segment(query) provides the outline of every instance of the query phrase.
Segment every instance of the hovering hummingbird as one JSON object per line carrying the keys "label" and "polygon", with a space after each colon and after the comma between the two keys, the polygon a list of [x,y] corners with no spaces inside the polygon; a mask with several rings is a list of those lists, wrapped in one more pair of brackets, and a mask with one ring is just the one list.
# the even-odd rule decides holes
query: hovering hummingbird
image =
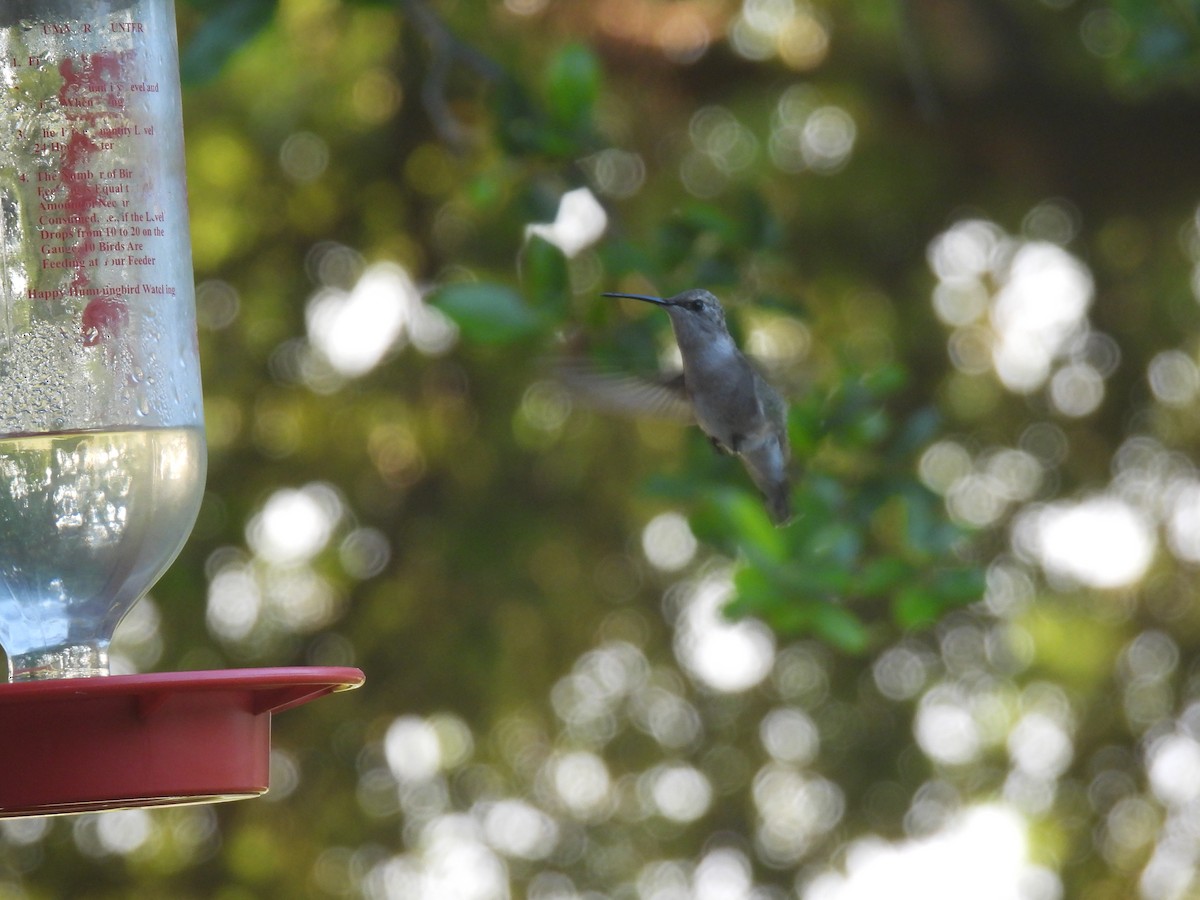
{"label": "hovering hummingbird", "polygon": [[[603,293],[605,297],[633,299],[661,306],[669,313],[684,369],[653,382],[642,379],[618,379],[610,383],[607,398],[609,405],[619,405],[627,411],[660,413],[696,423],[719,451],[738,456],[763,496],[771,519],[779,526],[791,520],[789,468],[790,451],[787,434],[787,404],[781,395],[764,379],[737,346],[727,328],[723,309],[717,298],[707,290],[695,289],[667,298],[616,292]],[[597,394],[594,383],[584,393]]]}

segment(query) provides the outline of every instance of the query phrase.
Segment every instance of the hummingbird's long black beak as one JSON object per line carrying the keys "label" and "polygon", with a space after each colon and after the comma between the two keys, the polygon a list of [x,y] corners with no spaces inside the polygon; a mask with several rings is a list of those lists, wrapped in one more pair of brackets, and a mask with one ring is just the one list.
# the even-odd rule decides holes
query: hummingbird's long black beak
{"label": "hummingbird's long black beak", "polygon": [[659,305],[670,306],[671,304],[662,298],[646,295],[615,292],[605,292],[601,296],[617,298],[635,299]]}

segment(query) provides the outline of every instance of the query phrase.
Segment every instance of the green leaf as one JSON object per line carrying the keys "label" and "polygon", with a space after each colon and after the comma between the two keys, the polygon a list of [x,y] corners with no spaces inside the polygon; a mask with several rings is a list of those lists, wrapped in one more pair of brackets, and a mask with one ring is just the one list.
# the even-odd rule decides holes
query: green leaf
{"label": "green leaf", "polygon": [[894,493],[888,504],[888,512],[897,512],[897,525],[902,531],[905,544],[921,556],[935,556],[943,549],[938,540],[938,526],[944,516],[941,498],[934,495],[928,489],[916,482],[907,481],[892,487]]}
{"label": "green leaf", "polygon": [[605,270],[614,282],[622,276],[635,272],[646,274],[653,272],[654,268],[653,257],[645,243],[632,241],[618,237],[613,237],[606,240],[596,248]]}
{"label": "green leaf", "polygon": [[822,601],[848,596],[852,593],[853,581],[852,572],[844,566],[827,560],[807,560],[777,570],[776,576],[793,594]]}
{"label": "green leaf", "polygon": [[495,171],[488,171],[480,174],[468,182],[465,188],[465,195],[475,209],[490,211],[500,209],[506,196],[506,186],[504,178]]}
{"label": "green leaf", "polygon": [[819,406],[810,399],[791,407],[788,418],[788,434],[793,454],[796,458],[805,459],[814,454],[818,445],[824,436],[823,417]]}
{"label": "green leaf", "polygon": [[827,601],[815,600],[797,596],[777,583],[767,572],[744,565],[734,575],[734,595],[723,611],[728,618],[733,619],[750,615],[758,617],[781,635],[796,635],[813,633],[815,619],[827,605]]}
{"label": "green leaf", "polygon": [[977,601],[982,597],[985,587],[985,576],[981,569],[974,567],[945,568],[935,573],[930,588],[940,600],[943,606],[961,605]]}
{"label": "green leaf", "polygon": [[531,336],[543,330],[543,321],[516,292],[506,286],[486,283],[458,283],[441,288],[430,299],[433,304],[455,322],[466,339],[483,344],[508,344]]}
{"label": "green leaf", "polygon": [[886,410],[882,407],[862,411],[847,427],[844,434],[844,438],[851,446],[860,447],[870,446],[878,443],[886,437],[890,429],[890,419]]}
{"label": "green leaf", "polygon": [[808,550],[813,557],[828,561],[847,570],[857,562],[862,551],[863,541],[861,533],[850,525],[844,522],[832,520],[812,535]]}
{"label": "green leaf", "polygon": [[787,557],[786,541],[783,532],[772,523],[761,500],[747,492],[731,489],[718,489],[710,492],[709,499],[720,512],[726,531],[735,537],[739,547],[752,559],[781,561]]}
{"label": "green leaf", "polygon": [[209,2],[193,2],[196,7],[211,10],[180,55],[180,79],[186,84],[200,84],[215,78],[231,56],[269,24],[274,16],[278,0],[209,0]]}
{"label": "green leaf", "polygon": [[893,441],[888,454],[891,459],[897,460],[906,459],[925,447],[934,437],[941,426],[941,414],[935,407],[925,407],[914,412],[902,425]]}
{"label": "green leaf", "polygon": [[868,634],[866,628],[858,617],[852,612],[844,607],[829,603],[823,603],[816,607],[812,616],[812,629],[815,634],[839,649],[849,653],[860,653],[866,649],[868,642]]}
{"label": "green leaf", "polygon": [[840,514],[840,510],[846,500],[846,486],[836,478],[814,471],[806,476],[796,499],[799,503],[798,514],[808,518],[818,519],[822,523]]}
{"label": "green leaf", "polygon": [[820,607],[820,603],[809,601],[793,601],[772,606],[766,613],[758,614],[765,622],[779,634],[784,635],[799,635],[808,634],[813,631],[813,612]]}
{"label": "green leaf", "polygon": [[536,235],[527,241],[523,258],[523,270],[530,293],[539,308],[552,310],[559,315],[565,314],[570,294],[569,278],[566,260],[561,250]]}
{"label": "green leaf", "polygon": [[855,593],[867,597],[878,596],[891,591],[911,577],[913,568],[901,559],[894,557],[882,557],[868,562],[858,575]]}
{"label": "green leaf", "polygon": [[577,127],[589,120],[600,89],[601,69],[596,57],[586,46],[579,44],[570,44],[559,50],[551,60],[546,75],[546,92],[548,109],[552,118],[559,123],[571,127]]}
{"label": "green leaf", "polygon": [[892,612],[894,620],[902,627],[908,629],[922,628],[935,622],[942,610],[944,604],[926,587],[908,587],[898,592],[892,603]]}
{"label": "green leaf", "polygon": [[493,105],[500,123],[499,136],[505,150],[517,156],[534,153],[543,152],[549,139],[541,115],[521,85],[514,79],[505,78],[498,84]]}
{"label": "green leaf", "polygon": [[719,237],[722,243],[735,245],[741,242],[743,227],[737,218],[729,214],[717,204],[702,202],[695,202],[686,207],[682,219],[698,233],[710,233]]}
{"label": "green leaf", "polygon": [[879,398],[894,393],[904,387],[908,381],[908,374],[904,367],[898,364],[891,364],[882,366],[867,373],[863,377],[863,385]]}
{"label": "green leaf", "polygon": [[769,616],[772,611],[784,605],[783,595],[778,586],[763,570],[750,566],[742,566],[735,572],[733,580],[735,592],[734,597],[725,607],[726,616],[734,617],[750,614]]}

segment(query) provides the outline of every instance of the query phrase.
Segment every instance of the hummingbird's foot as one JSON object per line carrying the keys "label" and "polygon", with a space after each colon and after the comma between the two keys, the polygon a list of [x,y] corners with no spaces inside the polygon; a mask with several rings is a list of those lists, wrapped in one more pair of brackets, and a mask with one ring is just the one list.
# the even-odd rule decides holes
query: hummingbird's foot
{"label": "hummingbird's foot", "polygon": [[728,447],[716,437],[708,434],[709,441],[716,452],[722,455],[735,455],[736,451]]}

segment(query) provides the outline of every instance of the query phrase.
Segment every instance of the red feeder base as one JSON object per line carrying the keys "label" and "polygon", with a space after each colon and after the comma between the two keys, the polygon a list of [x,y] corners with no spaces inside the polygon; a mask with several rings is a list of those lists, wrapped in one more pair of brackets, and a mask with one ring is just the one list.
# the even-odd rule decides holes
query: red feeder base
{"label": "red feeder base", "polygon": [[257,796],[268,790],[271,715],[330,693],[360,687],[365,677],[359,669],[340,667],[304,667],[107,676],[0,684],[0,817],[49,815],[133,807],[222,801]]}

